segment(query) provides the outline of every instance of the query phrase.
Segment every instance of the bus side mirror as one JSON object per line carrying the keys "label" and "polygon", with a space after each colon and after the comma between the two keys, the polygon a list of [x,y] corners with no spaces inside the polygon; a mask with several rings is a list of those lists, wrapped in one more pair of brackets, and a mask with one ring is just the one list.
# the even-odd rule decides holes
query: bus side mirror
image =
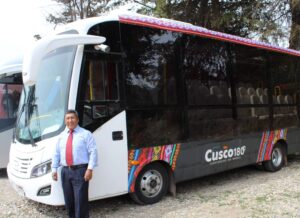
{"label": "bus side mirror", "polygon": [[93,119],[97,119],[101,118],[106,117],[109,115],[108,111],[108,107],[105,105],[93,105],[92,108],[92,115]]}

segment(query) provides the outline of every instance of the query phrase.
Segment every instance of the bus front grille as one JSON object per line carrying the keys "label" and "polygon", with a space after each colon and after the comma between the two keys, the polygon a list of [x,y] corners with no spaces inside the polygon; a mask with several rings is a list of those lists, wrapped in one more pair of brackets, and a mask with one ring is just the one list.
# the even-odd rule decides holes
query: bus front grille
{"label": "bus front grille", "polygon": [[15,176],[23,178],[30,176],[30,171],[29,173],[31,162],[32,162],[32,158],[25,158],[15,157],[11,164],[12,172]]}

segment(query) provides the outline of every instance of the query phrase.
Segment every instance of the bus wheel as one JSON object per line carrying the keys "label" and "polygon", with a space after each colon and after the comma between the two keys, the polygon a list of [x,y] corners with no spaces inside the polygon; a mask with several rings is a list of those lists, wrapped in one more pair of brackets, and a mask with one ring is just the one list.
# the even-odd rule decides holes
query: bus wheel
{"label": "bus wheel", "polygon": [[140,204],[152,204],[157,202],[161,200],[162,198],[166,193],[168,189],[169,183],[169,179],[167,169],[162,165],[158,163],[154,163],[144,167],[137,177],[135,185],[135,192],[130,194],[131,198],[136,202]]}
{"label": "bus wheel", "polygon": [[263,163],[266,170],[272,172],[278,171],[279,170],[283,167],[286,156],[286,152],[284,148],[281,144],[275,144],[275,146],[273,148],[271,155],[271,159]]}

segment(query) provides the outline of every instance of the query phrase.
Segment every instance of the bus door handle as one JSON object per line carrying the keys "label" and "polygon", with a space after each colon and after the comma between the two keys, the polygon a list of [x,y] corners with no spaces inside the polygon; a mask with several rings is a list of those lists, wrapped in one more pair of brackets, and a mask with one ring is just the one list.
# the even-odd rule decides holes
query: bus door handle
{"label": "bus door handle", "polygon": [[113,131],[112,134],[112,139],[115,141],[119,140],[123,140],[123,131]]}

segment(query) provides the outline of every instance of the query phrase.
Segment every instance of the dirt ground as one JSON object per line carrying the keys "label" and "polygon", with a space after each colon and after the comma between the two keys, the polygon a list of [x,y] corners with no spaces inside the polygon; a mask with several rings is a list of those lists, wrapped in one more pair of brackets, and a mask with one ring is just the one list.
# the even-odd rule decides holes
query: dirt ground
{"label": "dirt ground", "polygon": [[[91,217],[156,217],[172,218],[179,217],[203,217],[207,218],[211,217],[216,218],[220,217],[224,218],[228,217],[232,218],[237,217],[258,217],[283,218],[300,217],[300,156],[289,157],[288,166],[284,167],[281,171],[274,173],[269,173],[252,166],[242,168],[190,181],[177,184],[177,193],[176,197],[168,195],[161,201],[156,204],[143,206],[137,205],[126,195],[108,199],[91,202],[90,207]],[[0,170],[0,217],[66,217],[66,210],[62,207],[53,207],[37,203],[17,195],[10,185],[5,170]]]}

